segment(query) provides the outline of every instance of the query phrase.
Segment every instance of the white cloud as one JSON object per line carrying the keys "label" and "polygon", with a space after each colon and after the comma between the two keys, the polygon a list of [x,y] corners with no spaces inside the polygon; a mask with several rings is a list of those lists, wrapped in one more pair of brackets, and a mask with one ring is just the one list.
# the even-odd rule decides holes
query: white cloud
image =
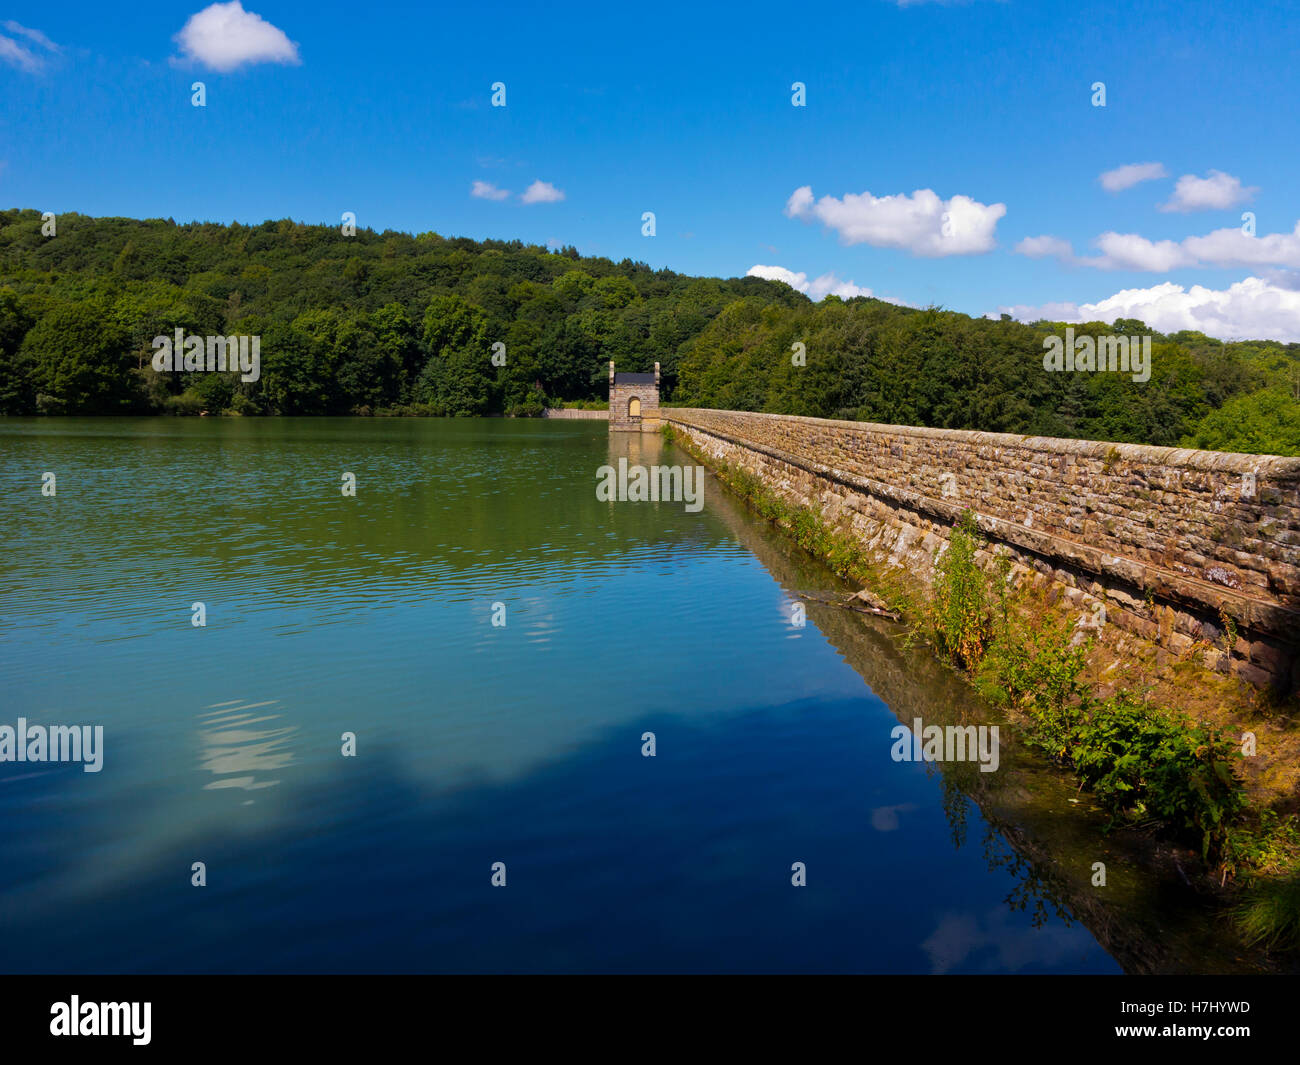
{"label": "white cloud", "polygon": [[1099,236],[1095,242],[1103,255],[1078,260],[1081,264],[1109,270],[1129,270],[1163,272],[1196,265],[1196,256],[1187,251],[1180,243],[1171,240],[1151,241],[1138,235],[1108,232]]}
{"label": "white cloud", "polygon": [[1186,329],[1197,330],[1218,338],[1274,339],[1284,342],[1300,342],[1300,291],[1257,277],[1249,277],[1221,291],[1195,285],[1189,288],[1169,282],[1147,288],[1126,289],[1096,303],[1051,303],[1036,307],[1021,305],[1000,307],[997,311],[1026,322],[1041,319],[1078,323],[1088,321],[1112,322],[1117,318],[1137,318],[1164,334]]}
{"label": "white cloud", "polygon": [[1063,239],[1048,235],[1029,237],[1022,240],[1013,249],[1015,253],[1024,255],[1030,258],[1036,258],[1054,257],[1064,261],[1072,261],[1074,257],[1073,249],[1070,243]]}
{"label": "white cloud", "polygon": [[[27,72],[34,73],[44,68],[46,62],[45,57],[38,54],[26,45],[8,36],[0,35],[0,60]],[[8,20],[3,23],[4,29],[8,32],[24,38],[46,51],[58,54],[63,50],[40,31],[26,27],[13,20]]]}
{"label": "white cloud", "polygon": [[[861,296],[873,297],[873,290],[856,285],[852,280],[842,281],[832,272],[825,273],[810,281],[805,272],[794,272],[780,266],[756,264],[749,269],[746,275],[771,280],[781,281],[798,291],[807,295],[815,301],[819,301],[829,294],[845,299]],[[907,306],[902,300],[890,297],[874,297],[890,303]]]}
{"label": "white cloud", "polygon": [[1168,177],[1165,167],[1158,162],[1127,164],[1101,174],[1099,180],[1105,190],[1113,193],[1127,189],[1145,181]]}
{"label": "white cloud", "polygon": [[1217,170],[1210,170],[1207,178],[1200,178],[1193,175],[1185,175],[1179,178],[1170,201],[1160,206],[1161,211],[1182,213],[1205,210],[1226,209],[1248,201],[1259,191],[1257,187],[1243,187],[1239,178]]}
{"label": "white cloud", "polygon": [[1288,234],[1247,235],[1240,227],[1223,228],[1202,236],[1191,236],[1179,242],[1169,240],[1153,241],[1136,234],[1103,233],[1094,242],[1102,254],[1091,256],[1076,256],[1069,242],[1050,235],[1025,238],[1015,246],[1014,251],[1031,258],[1054,257],[1066,264],[1100,269],[1160,272],[1193,267],[1253,267],[1268,266],[1300,268],[1300,225],[1299,221],[1294,231]]}
{"label": "white cloud", "polygon": [[1249,236],[1239,227],[1230,227],[1214,231],[1204,237],[1190,237],[1182,242],[1188,251],[1204,262],[1221,266],[1244,265],[1248,266],[1267,265],[1300,267],[1300,221],[1290,234],[1267,234],[1260,236]]}
{"label": "white cloud", "polygon": [[565,200],[565,193],[550,183],[539,180],[535,180],[525,191],[520,198],[522,202],[527,204],[559,202]]}
{"label": "white cloud", "polygon": [[794,191],[788,199],[784,212],[789,218],[805,218],[813,208],[815,200],[810,186],[802,186]]}
{"label": "white cloud", "polygon": [[294,65],[301,63],[297,45],[288,38],[284,32],[255,14],[244,10],[239,0],[231,0],[227,3],[215,3],[192,15],[175,38],[185,58],[220,72],[228,72],[244,65],[271,62]]}
{"label": "white cloud", "polygon": [[504,200],[510,195],[509,190],[501,189],[490,183],[479,180],[474,180],[471,187],[471,196],[494,201]]}
{"label": "white cloud", "polygon": [[845,195],[842,200],[828,195],[815,200],[810,186],[803,186],[790,195],[785,210],[786,215],[808,222],[816,219],[837,232],[843,245],[866,243],[873,246],[905,249],[918,256],[933,257],[985,253],[995,246],[996,223],[1007,212],[1004,204],[985,205],[959,194],[944,202],[932,190],[922,189],[913,193],[876,197],[868,192]]}

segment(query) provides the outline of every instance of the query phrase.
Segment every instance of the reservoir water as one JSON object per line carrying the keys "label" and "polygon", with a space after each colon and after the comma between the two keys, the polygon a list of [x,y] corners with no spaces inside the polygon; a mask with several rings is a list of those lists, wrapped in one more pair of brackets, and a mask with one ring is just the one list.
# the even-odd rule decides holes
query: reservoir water
{"label": "reservoir water", "polygon": [[[0,761],[0,972],[1100,972],[1179,966],[1175,917],[1159,912],[1161,887],[1116,864],[1114,906],[1073,888],[1107,846],[1093,825],[1060,816],[1075,789],[1007,744],[999,773],[893,760],[891,730],[901,722],[993,719],[924,649],[904,649],[900,627],[808,601],[806,625],[797,624],[798,592],[842,592],[835,578],[705,478],[705,507],[597,500],[597,470],[606,463],[693,463],[656,435],[608,434],[604,423],[477,420],[1,419],[0,725],[103,725],[103,768],[94,774],[73,763]],[[1160,923],[1162,947],[1134,948],[1144,921]],[[41,493],[44,472],[55,473],[55,495]]]}

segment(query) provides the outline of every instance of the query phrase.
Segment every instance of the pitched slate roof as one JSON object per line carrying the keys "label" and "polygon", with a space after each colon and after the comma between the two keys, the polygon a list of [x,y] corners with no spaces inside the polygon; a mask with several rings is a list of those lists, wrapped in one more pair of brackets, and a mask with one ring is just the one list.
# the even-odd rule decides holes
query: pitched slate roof
{"label": "pitched slate roof", "polygon": [[615,385],[644,385],[648,384],[652,385],[656,382],[654,373],[631,373],[621,372],[615,374]]}

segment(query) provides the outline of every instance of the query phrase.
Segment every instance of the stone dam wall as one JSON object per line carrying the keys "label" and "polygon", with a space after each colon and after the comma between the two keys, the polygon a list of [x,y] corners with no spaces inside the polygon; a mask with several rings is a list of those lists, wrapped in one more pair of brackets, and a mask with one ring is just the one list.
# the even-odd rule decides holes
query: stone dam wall
{"label": "stone dam wall", "polygon": [[[1113,624],[1149,640],[1176,656],[1204,653],[1207,665],[1290,694],[1300,689],[1300,459],[900,426],[753,413],[664,407],[660,415],[707,457],[756,474],[790,503],[815,507],[829,523],[849,530],[881,563],[899,565],[928,581],[935,555],[964,511],[970,510],[989,544],[1008,553],[1017,573],[1056,583],[1085,626]],[[1231,630],[1237,633],[1229,654],[1224,649]]]}
{"label": "stone dam wall", "polygon": [[542,417],[548,419],[571,420],[609,420],[609,409],[593,410],[555,408],[543,410]]}

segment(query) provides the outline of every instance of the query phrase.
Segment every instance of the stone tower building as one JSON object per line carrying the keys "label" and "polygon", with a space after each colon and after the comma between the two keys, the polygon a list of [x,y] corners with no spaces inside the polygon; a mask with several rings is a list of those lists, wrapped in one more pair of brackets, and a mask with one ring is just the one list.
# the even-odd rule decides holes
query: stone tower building
{"label": "stone tower building", "polygon": [[660,426],[659,407],[660,363],[656,362],[653,373],[615,373],[615,362],[609,361],[609,431],[636,431],[649,432],[658,431]]}

